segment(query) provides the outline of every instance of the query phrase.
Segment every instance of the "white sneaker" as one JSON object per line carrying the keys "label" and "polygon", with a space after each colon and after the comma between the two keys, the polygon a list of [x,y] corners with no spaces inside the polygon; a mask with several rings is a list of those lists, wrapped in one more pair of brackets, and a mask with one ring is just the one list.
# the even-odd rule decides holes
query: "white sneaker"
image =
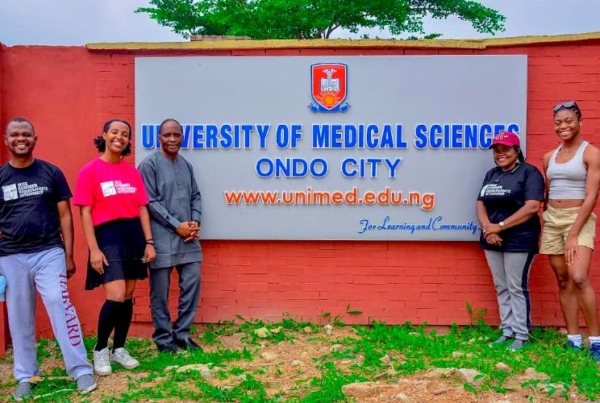
{"label": "white sneaker", "polygon": [[140,365],[139,361],[132,357],[125,348],[116,348],[110,357],[111,362],[115,362],[127,369],[132,369]]}
{"label": "white sneaker", "polygon": [[111,374],[112,370],[110,362],[110,353],[108,347],[106,347],[99,351],[93,350],[93,360],[94,372],[99,375],[104,376]]}

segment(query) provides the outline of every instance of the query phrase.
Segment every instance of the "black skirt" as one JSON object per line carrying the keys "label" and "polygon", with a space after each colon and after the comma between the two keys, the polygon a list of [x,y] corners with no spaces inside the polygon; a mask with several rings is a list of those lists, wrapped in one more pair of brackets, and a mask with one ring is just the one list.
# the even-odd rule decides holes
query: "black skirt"
{"label": "black skirt", "polygon": [[85,289],[90,290],[109,282],[117,280],[142,280],[148,277],[147,264],[142,261],[146,245],[141,223],[139,218],[114,220],[104,223],[94,228],[97,242],[100,249],[105,256],[109,264],[104,266],[104,274],[100,274],[92,268],[91,263],[88,256],[87,272]]}

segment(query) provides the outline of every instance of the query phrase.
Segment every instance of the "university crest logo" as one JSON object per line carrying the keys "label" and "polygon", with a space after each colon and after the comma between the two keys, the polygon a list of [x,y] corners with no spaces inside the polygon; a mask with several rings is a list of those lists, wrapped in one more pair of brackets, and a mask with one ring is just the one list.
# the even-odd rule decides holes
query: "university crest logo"
{"label": "university crest logo", "polygon": [[349,109],[349,104],[345,102],[347,94],[347,65],[340,63],[325,63],[321,64],[315,64],[311,65],[311,91],[314,102],[308,106],[314,112],[345,112]]}

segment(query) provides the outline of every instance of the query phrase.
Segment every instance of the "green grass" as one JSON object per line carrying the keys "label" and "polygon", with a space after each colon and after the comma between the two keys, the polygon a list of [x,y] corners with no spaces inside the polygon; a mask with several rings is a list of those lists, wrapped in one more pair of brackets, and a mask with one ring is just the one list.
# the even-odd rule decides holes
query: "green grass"
{"label": "green grass", "polygon": [[[400,326],[391,326],[375,321],[371,326],[354,326],[356,336],[331,340],[320,326],[287,318],[277,324],[243,320],[239,325],[231,322],[208,326],[199,338],[206,346],[212,346],[211,352],[187,352],[175,355],[157,354],[149,340],[129,339],[127,347],[133,355],[140,358],[142,365],[131,372],[115,367],[115,371],[130,374],[127,391],[116,396],[105,396],[104,402],[133,402],[169,400],[190,400],[204,402],[341,402],[348,401],[341,391],[343,385],[354,382],[371,381],[395,383],[399,377],[417,374],[435,368],[470,368],[481,372],[483,382],[478,385],[464,383],[463,388],[475,394],[491,391],[502,393],[511,391],[507,385],[509,378],[530,368],[548,375],[549,380],[524,382],[519,388],[531,388],[541,385],[548,385],[547,395],[561,394],[567,399],[569,393],[576,392],[591,400],[600,398],[600,370],[586,352],[565,351],[563,347],[565,337],[552,329],[535,328],[532,334],[533,342],[520,352],[510,353],[505,346],[490,346],[490,342],[498,337],[499,333],[476,318],[471,326],[463,327],[453,326],[444,334],[408,323]],[[261,352],[261,346],[275,346],[285,341],[291,346],[301,335],[310,343],[326,345],[326,353],[317,357],[309,357],[319,370],[319,376],[304,376],[301,367],[285,370],[285,364],[275,364],[251,370],[243,363],[251,363]],[[70,401],[77,397],[74,383],[66,379],[44,379],[35,390],[35,396],[53,393],[51,401]],[[54,341],[41,340],[38,347],[40,361],[60,357],[60,351]],[[242,332],[242,348],[238,350],[224,349],[218,338]],[[211,369],[212,377],[208,381],[197,371],[178,373],[173,369],[190,364],[204,364]],[[278,389],[278,380],[292,378],[297,380],[293,388]],[[65,377],[62,367],[43,373],[45,377]],[[500,361],[511,367],[511,375],[495,368]],[[14,382],[3,382],[0,393],[6,392],[14,387]],[[89,352],[96,341],[92,337],[84,341]],[[310,327],[310,338],[305,335],[305,327]],[[268,329],[260,337],[256,332],[261,329]],[[341,347],[333,351],[329,348],[338,343]],[[270,375],[271,383],[264,380],[264,374]],[[554,385],[562,385],[563,390],[554,390]],[[107,389],[93,393],[108,393]]]}

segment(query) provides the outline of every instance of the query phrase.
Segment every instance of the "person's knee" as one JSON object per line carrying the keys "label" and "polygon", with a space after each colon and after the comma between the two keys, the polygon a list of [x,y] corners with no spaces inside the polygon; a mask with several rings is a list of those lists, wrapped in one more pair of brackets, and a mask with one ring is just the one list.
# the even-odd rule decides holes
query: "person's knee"
{"label": "person's knee", "polygon": [[125,281],[119,280],[120,281],[109,282],[104,285],[105,297],[107,300],[111,300],[117,302],[124,302],[127,297],[128,292],[128,288]]}
{"label": "person's knee", "polygon": [[189,281],[184,283],[180,283],[180,289],[182,293],[191,293],[191,292],[195,293],[199,293],[200,289],[200,282],[198,281]]}
{"label": "person's knee", "polygon": [[568,274],[569,273],[560,273],[562,274],[556,273],[556,277],[558,286],[560,291],[564,291],[568,289],[572,286],[572,280]]}
{"label": "person's knee", "polygon": [[496,283],[495,281],[494,286],[494,287],[497,293],[505,292],[508,288],[506,283]]}
{"label": "person's knee", "polygon": [[583,273],[577,273],[571,276],[571,280],[575,288],[579,290],[583,289],[589,286],[589,278],[587,274]]}
{"label": "person's knee", "polygon": [[165,282],[161,283],[156,283],[151,287],[150,291],[150,295],[151,299],[163,300],[167,300],[169,296],[169,292],[170,284],[169,282]]}
{"label": "person's knee", "polygon": [[124,302],[126,298],[125,290],[111,290],[106,292],[106,300],[109,300],[117,302]]}
{"label": "person's knee", "polygon": [[64,303],[69,301],[69,297],[68,292],[61,293],[60,290],[54,290],[51,292],[45,294],[42,299],[44,304],[49,311],[52,307],[56,307],[58,306],[63,307]]}
{"label": "person's knee", "polygon": [[526,286],[524,287],[522,283],[509,283],[508,285],[508,289],[511,295],[518,296],[522,296],[528,293],[528,287]]}

